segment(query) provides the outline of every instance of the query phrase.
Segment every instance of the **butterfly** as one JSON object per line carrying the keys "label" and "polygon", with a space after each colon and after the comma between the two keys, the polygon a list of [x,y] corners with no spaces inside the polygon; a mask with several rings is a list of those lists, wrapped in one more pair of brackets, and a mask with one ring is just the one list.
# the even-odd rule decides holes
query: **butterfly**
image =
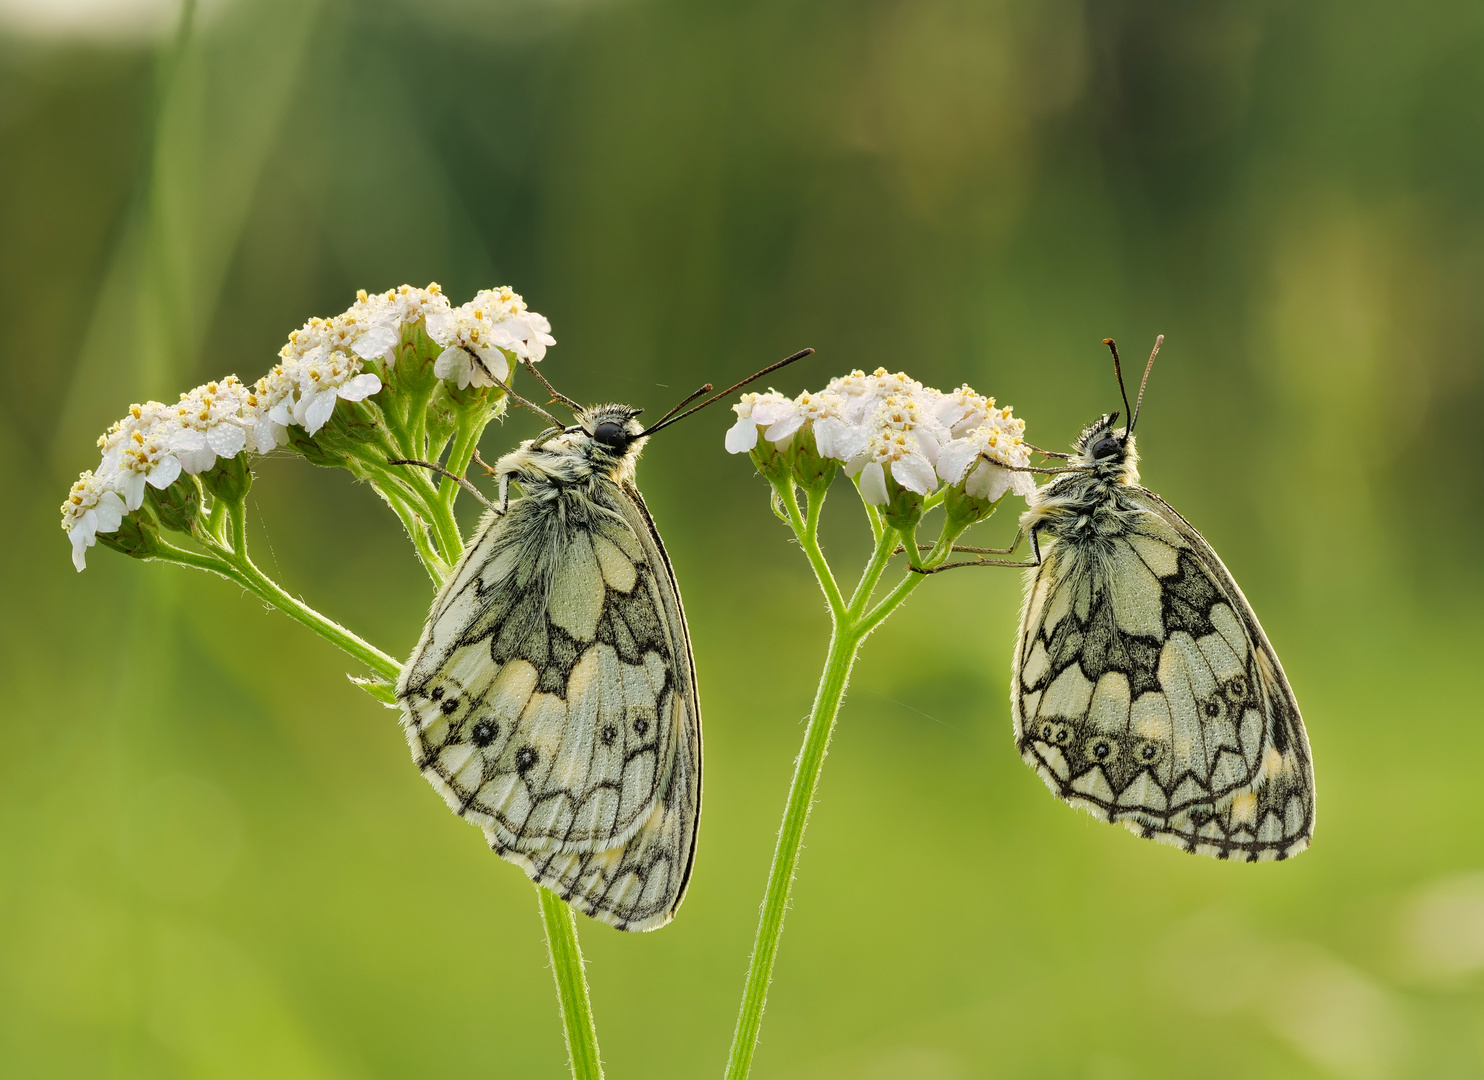
{"label": "butterfly", "polygon": [[[635,483],[635,464],[650,435],[732,392],[736,386],[681,414],[680,409],[711,389],[707,384],[645,430],[637,420],[640,410],[619,403],[583,408],[541,382],[573,409],[576,422],[569,426],[507,389],[513,401],[544,414],[553,427],[496,462],[499,498],[482,518],[476,537],[442,586],[396,690],[412,755],[423,774],[457,814],[482,829],[491,849],[579,910],[620,930],[646,931],[670,922],[683,899],[694,861],[701,802],[702,739],[694,660],[678,585],[657,528]],[[807,349],[744,380],[739,386],[812,352]],[[512,482],[522,494],[510,500]]]}
{"label": "butterfly", "polygon": [[[1020,523],[1032,551],[1013,662],[1011,698],[1016,748],[1057,797],[1102,819],[1189,852],[1238,861],[1283,860],[1307,848],[1315,823],[1315,792],[1309,743],[1293,691],[1257,617],[1224,564],[1195,527],[1156,494],[1140,486],[1134,428],[1161,337],[1157,340],[1126,428],[1116,427],[1118,413],[1102,416],[1080,434],[1064,467],[1030,496]],[[1115,344],[1108,340],[1125,406],[1129,410]]]}

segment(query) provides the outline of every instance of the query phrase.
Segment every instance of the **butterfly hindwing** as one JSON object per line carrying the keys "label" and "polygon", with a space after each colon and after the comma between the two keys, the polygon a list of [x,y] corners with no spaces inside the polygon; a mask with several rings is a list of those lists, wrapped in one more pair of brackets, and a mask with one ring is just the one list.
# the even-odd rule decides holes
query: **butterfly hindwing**
{"label": "butterfly hindwing", "polygon": [[700,736],[692,657],[677,589],[657,533],[634,487],[608,481],[580,500],[519,499],[502,515],[488,515],[477,540],[439,596],[399,688],[411,750],[427,778],[456,812],[483,829],[492,848],[589,915],[624,929],[649,929],[670,920],[688,880],[699,808]]}
{"label": "butterfly hindwing", "polygon": [[1246,861],[1286,858],[1307,846],[1314,820],[1313,785],[1307,741],[1291,689],[1250,607],[1216,554],[1194,528],[1154,494],[1128,486],[1119,493],[1119,527],[1089,543],[1046,542],[1039,567],[1030,574],[1015,658],[1012,698],[1017,746],[1057,796],[1107,821],[1121,821],[1134,831],[1203,854]]}

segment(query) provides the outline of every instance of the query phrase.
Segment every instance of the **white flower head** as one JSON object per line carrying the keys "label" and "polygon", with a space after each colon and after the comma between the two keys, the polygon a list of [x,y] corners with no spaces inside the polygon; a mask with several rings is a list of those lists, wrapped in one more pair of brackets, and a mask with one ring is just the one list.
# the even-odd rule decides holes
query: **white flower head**
{"label": "white flower head", "polygon": [[177,455],[180,428],[174,408],[155,401],[131,405],[128,415],[115,423],[99,441],[103,457],[96,473],[101,483],[121,496],[129,512],[142,506],[146,483],[158,489],[169,486],[182,471],[182,464]]}
{"label": "white flower head", "polygon": [[[803,391],[793,400],[772,389],[765,393],[746,393],[733,408],[738,418],[726,434],[725,447],[731,454],[747,452],[756,446],[759,436],[780,451],[787,450],[802,432],[813,430],[818,440],[823,422],[834,421],[838,426],[843,410],[843,401],[839,396],[828,392]],[[819,452],[822,457],[835,457],[832,446],[820,445]],[[823,437],[827,445],[830,437],[828,433]]]}
{"label": "white flower head", "polygon": [[[267,419],[279,428],[298,425],[313,436],[328,421],[338,400],[359,401],[382,390],[382,382],[376,374],[362,371],[364,359],[386,354],[396,342],[397,333],[388,327],[361,322],[353,310],[332,319],[311,318],[301,329],[291,333],[287,344],[280,351],[281,363],[254,387],[262,409],[266,402]],[[260,448],[283,441],[280,431],[259,422],[254,424],[255,440]]]}
{"label": "white flower head", "polygon": [[127,510],[121,497],[116,491],[109,489],[92,471],[84,471],[74,484],[61,508],[63,529],[68,533],[73,549],[73,562],[77,572],[85,569],[86,548],[95,545],[97,532],[110,533],[118,529]]}
{"label": "white flower head", "polygon": [[854,369],[849,375],[832,380],[826,387],[826,391],[837,395],[844,401],[843,418],[849,424],[858,424],[868,419],[878,404],[893,395],[903,399],[915,399],[924,394],[924,385],[901,372],[891,373],[879,366],[870,376]]}
{"label": "white flower head", "polygon": [[939,395],[935,410],[936,417],[953,437],[961,437],[980,425],[989,421],[995,409],[995,399],[978,394],[966,384],[949,393]]}
{"label": "white flower head", "polygon": [[428,316],[427,327],[430,336],[445,348],[435,362],[434,371],[439,378],[452,379],[461,389],[470,386],[494,386],[497,379],[507,383],[515,360],[541,361],[548,347],[555,344],[549,321],[538,313],[528,310],[521,296],[507,287],[483,291],[461,307],[433,313]]}
{"label": "white flower head", "polygon": [[887,483],[888,476],[902,487],[921,495],[930,494],[937,486],[938,479],[932,464],[923,452],[922,444],[910,430],[880,429],[869,435],[864,452],[847,465],[847,471],[858,471],[860,492],[865,502],[874,505],[885,505],[890,499]]}
{"label": "white flower head", "polygon": [[364,290],[357,291],[357,300],[347,312],[346,316],[353,316],[363,324],[394,331],[399,337],[403,327],[426,321],[449,311],[451,306],[438,283],[433,282],[423,289],[404,284],[384,293],[369,294]]}
{"label": "white flower head", "polygon": [[217,459],[234,457],[246,448],[250,429],[255,423],[253,394],[233,375],[221,380],[210,382],[181,395],[175,410],[176,431],[171,435],[174,451],[183,471],[190,474],[198,474],[213,467]]}
{"label": "white flower head", "polygon": [[729,453],[738,454],[752,450],[757,444],[759,427],[769,427],[792,413],[792,401],[777,391],[770,390],[764,393],[744,393],[733,408],[738,418],[725,436],[725,447]]}
{"label": "white flower head", "polygon": [[1011,406],[988,410],[984,422],[943,447],[937,462],[937,473],[947,484],[963,483],[965,492],[970,496],[994,502],[1008,491],[1025,497],[1036,488],[1031,474],[1011,470],[1026,468],[1030,462],[1030,449],[1023,440],[1024,421],[1013,416]]}

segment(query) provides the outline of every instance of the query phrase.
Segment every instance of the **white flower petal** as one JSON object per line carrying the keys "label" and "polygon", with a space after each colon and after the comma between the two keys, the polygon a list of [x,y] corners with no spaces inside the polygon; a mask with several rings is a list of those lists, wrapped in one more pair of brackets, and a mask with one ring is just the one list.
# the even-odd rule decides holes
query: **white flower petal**
{"label": "white flower petal", "polygon": [[972,497],[992,502],[997,501],[1011,487],[1011,477],[1024,474],[1015,474],[988,461],[981,461],[968,477],[964,486],[966,493]]}
{"label": "white flower petal", "polygon": [[96,523],[96,532],[110,533],[116,531],[121,524],[126,508],[121,497],[113,491],[103,493],[93,511]]}
{"label": "white flower petal", "polygon": [[167,487],[177,479],[182,470],[182,463],[176,456],[172,455],[163,456],[146,477],[149,485],[161,490]]}
{"label": "white flower petal", "polygon": [[843,422],[833,417],[826,417],[815,422],[813,426],[817,452],[824,458],[843,460],[843,456],[838,450],[838,436],[846,430]]}
{"label": "white flower petal", "polygon": [[967,439],[958,439],[950,442],[941,449],[936,464],[937,473],[945,483],[957,484],[963,477],[968,466],[978,455],[978,449]]}
{"label": "white flower petal", "polygon": [[399,343],[399,335],[391,328],[384,326],[373,326],[356,340],[353,346],[354,351],[363,358],[369,359],[384,355]]}
{"label": "white flower petal", "polygon": [[763,437],[769,441],[786,445],[804,422],[804,416],[794,413],[770,425],[764,433]]}
{"label": "white flower petal", "polygon": [[757,426],[749,417],[740,417],[728,430],[725,437],[725,449],[730,453],[735,454],[744,453],[754,448],[757,442]]}
{"label": "white flower petal", "polygon": [[218,457],[227,458],[236,456],[245,447],[247,440],[247,431],[235,423],[222,423],[210,428],[206,433],[207,443]]}
{"label": "white flower petal", "polygon": [[126,508],[130,511],[137,509],[142,505],[145,486],[145,476],[140,473],[128,473],[122,479],[122,487],[119,492],[124,498]]}
{"label": "white flower petal", "polygon": [[843,460],[848,461],[864,453],[869,437],[869,431],[863,427],[849,426],[835,436],[835,448],[836,452],[833,456]]}
{"label": "white flower petal", "polygon": [[494,385],[494,378],[509,384],[513,369],[513,365],[503,352],[497,348],[485,348],[477,351],[480,365],[493,378],[482,385]]}
{"label": "white flower petal", "polygon": [[305,398],[302,402],[304,406],[301,424],[310,435],[315,434],[328,420],[332,414],[338,397],[334,390],[325,390]]}
{"label": "white flower petal", "polygon": [[770,425],[785,419],[795,414],[795,406],[793,401],[785,399],[780,401],[759,400],[755,405],[752,412],[752,418],[758,425]]}
{"label": "white flower petal", "polygon": [[892,463],[892,475],[894,480],[903,487],[923,495],[929,494],[937,486],[938,478],[931,463],[921,454],[909,454]]}
{"label": "white flower petal", "polygon": [[72,559],[76,571],[81,572],[86,568],[86,548],[94,543],[93,530],[83,527],[88,515],[84,515],[69,533],[73,548]]}
{"label": "white flower petal", "polygon": [[471,370],[471,358],[463,348],[458,346],[450,346],[440,353],[434,364],[434,372],[440,379],[453,379],[461,390],[469,385]]}
{"label": "white flower petal", "polygon": [[263,415],[258,418],[252,429],[252,442],[255,452],[259,454],[266,454],[286,440],[287,433],[283,426],[274,422],[269,416]]}
{"label": "white flower petal", "polygon": [[352,402],[359,401],[380,391],[382,387],[379,377],[372,373],[362,373],[349,379],[338,388],[337,394],[339,398]]}
{"label": "white flower petal", "polygon": [[447,345],[454,331],[455,318],[451,310],[441,309],[430,312],[425,315],[425,327],[427,332],[432,339],[440,344]]}
{"label": "white flower petal", "polygon": [[876,462],[870,462],[862,469],[859,480],[859,490],[864,502],[873,505],[883,505],[887,503],[888,497],[883,466]]}

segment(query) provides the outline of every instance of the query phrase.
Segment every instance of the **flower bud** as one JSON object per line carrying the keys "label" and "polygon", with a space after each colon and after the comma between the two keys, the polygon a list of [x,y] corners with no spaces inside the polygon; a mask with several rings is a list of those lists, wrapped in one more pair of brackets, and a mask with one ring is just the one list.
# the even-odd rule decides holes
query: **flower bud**
{"label": "flower bud", "polygon": [[253,476],[245,453],[228,458],[219,459],[215,467],[201,474],[199,478],[208,492],[217,498],[234,505],[242,502],[251,486]]}
{"label": "flower bud", "polygon": [[173,531],[189,534],[201,508],[202,498],[200,487],[194,476],[183,474],[163,489],[146,488],[146,502],[162,526]]}
{"label": "flower bud", "polygon": [[96,539],[99,544],[133,557],[149,558],[158,554],[160,550],[158,539],[159,522],[155,518],[150,505],[146,503],[137,510],[125,516],[117,528],[109,533],[97,532]]}

